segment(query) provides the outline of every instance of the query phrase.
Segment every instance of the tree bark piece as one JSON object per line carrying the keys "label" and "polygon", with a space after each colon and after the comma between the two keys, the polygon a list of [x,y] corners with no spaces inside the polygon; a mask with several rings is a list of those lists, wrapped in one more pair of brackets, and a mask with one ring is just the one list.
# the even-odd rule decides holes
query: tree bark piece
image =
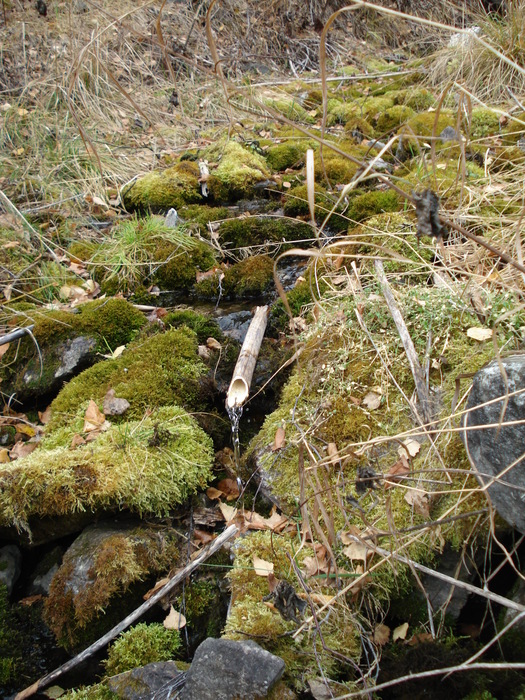
{"label": "tree bark piece", "polygon": [[238,358],[227,394],[226,402],[227,408],[232,408],[236,406],[241,406],[248,398],[251,381],[262,341],[264,336],[268,318],[268,306],[256,307],[256,308]]}
{"label": "tree bark piece", "polygon": [[37,693],[64,674],[72,669],[101,649],[139,618],[176,586],[180,583],[227,542],[238,534],[238,529],[236,525],[231,525],[208,545],[194,560],[189,563],[144,603],[136,609],[108,632],[72,659],[50,673],[44,676],[32,685],[17,694],[14,700],[23,700]]}
{"label": "tree bark piece", "polygon": [[394,321],[403,345],[410,367],[414,380],[419,400],[421,417],[424,423],[431,423],[431,404],[429,394],[427,389],[424,370],[421,366],[412,340],[400,310],[395,300],[385,274],[383,264],[381,260],[375,259],[375,270],[391,315]]}

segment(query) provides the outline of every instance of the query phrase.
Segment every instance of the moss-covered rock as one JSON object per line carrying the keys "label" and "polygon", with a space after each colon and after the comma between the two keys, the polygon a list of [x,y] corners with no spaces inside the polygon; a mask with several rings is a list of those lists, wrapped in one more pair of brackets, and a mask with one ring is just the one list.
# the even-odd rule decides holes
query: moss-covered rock
{"label": "moss-covered rock", "polygon": [[312,147],[312,143],[304,138],[302,141],[296,140],[291,140],[276,144],[269,147],[266,152],[266,159],[271,168],[275,171],[282,171],[288,168],[296,168],[303,167],[306,150]]}
{"label": "moss-covered rock", "polygon": [[106,675],[113,676],[140,666],[144,666],[150,663],[173,660],[178,653],[181,647],[180,633],[176,630],[168,630],[158,623],[147,624],[140,623],[121,635],[110,646],[105,664]]}
{"label": "moss-covered rock", "polygon": [[180,309],[168,313],[167,315],[163,317],[163,322],[167,328],[178,328],[181,326],[187,326],[196,334],[198,343],[201,344],[205,343],[208,338],[212,337],[219,341],[223,340],[223,334],[215,320],[189,309]]}
{"label": "moss-covered rock", "polygon": [[500,115],[493,110],[481,107],[477,107],[472,110],[470,121],[470,137],[473,139],[478,139],[499,134],[500,130]]}
{"label": "moss-covered rock", "polygon": [[[136,596],[132,590],[131,600],[125,600],[125,594],[140,582],[170,568],[179,558],[180,538],[174,530],[137,524],[120,524],[110,521],[88,527],[73,543],[67,551],[61,565],[52,580],[48,597],[45,602],[44,617],[60,644],[72,650],[98,638],[105,630],[110,629],[125,611],[134,609]],[[132,636],[115,643],[117,648],[108,661],[111,669],[129,670],[132,654],[136,653],[139,664],[142,658],[147,659],[149,651],[155,651],[155,644],[148,650],[145,645],[143,657],[137,649],[136,636]],[[177,632],[165,636],[174,641],[175,650],[181,645]],[[142,639],[146,645],[147,631]],[[117,610],[110,609],[116,603]],[[141,585],[147,589],[147,582]],[[138,638],[142,636],[139,629]]]}
{"label": "moss-covered rock", "polygon": [[218,269],[216,274],[200,281],[195,287],[196,294],[200,297],[214,299],[220,296],[231,299],[256,298],[265,294],[271,287],[273,280],[273,261],[268,255],[260,255],[250,257],[223,270]]}
{"label": "moss-covered rock", "polygon": [[265,100],[265,103],[288,119],[295,122],[311,124],[315,122],[315,118],[307,112],[307,111],[297,99],[293,97],[284,97],[269,98]]}
{"label": "moss-covered rock", "polygon": [[[41,446],[28,456],[2,466],[0,473],[1,524],[30,532],[30,519],[74,514],[78,512],[127,509],[143,514],[162,515],[207,483],[213,459],[211,440],[184,410],[176,406],[164,406],[139,420],[111,426],[90,443],[82,440],[75,421],[45,437]],[[80,445],[72,450],[72,442]]]}
{"label": "moss-covered rock", "polygon": [[311,238],[312,230],[308,224],[274,216],[248,216],[228,220],[222,223],[219,232],[221,244],[226,251],[230,248],[248,248],[252,246],[268,246],[270,251],[286,249],[286,243]]}
{"label": "moss-covered rock", "polygon": [[392,190],[375,190],[358,194],[351,199],[346,215],[351,221],[359,222],[372,216],[386,212],[398,211],[402,205],[398,194]]}
{"label": "moss-covered rock", "polygon": [[120,357],[102,362],[86,370],[69,382],[51,404],[52,418],[47,428],[48,436],[58,428],[68,426],[75,430],[82,429],[82,410],[92,398],[102,411],[104,396],[111,387],[118,397],[125,399],[131,404],[123,419],[127,420],[140,418],[145,411],[176,402],[189,410],[199,410],[205,406],[199,382],[208,370],[198,355],[198,345],[196,335],[187,327],[181,327],[134,342]]}
{"label": "moss-covered rock", "polygon": [[[284,216],[295,217],[299,217],[309,220],[310,216],[308,202],[307,189],[307,185],[299,185],[289,190],[284,200],[283,209]],[[322,185],[318,184],[315,189],[314,202],[314,214],[316,222],[319,226],[323,223],[326,217],[332,210],[337,201],[335,196],[329,195],[327,191]],[[348,226],[348,220],[346,216],[342,214],[345,205],[340,205],[334,212],[328,221],[327,226],[330,231],[336,233],[347,230]]]}
{"label": "moss-covered rock", "polygon": [[379,132],[384,133],[388,133],[399,128],[400,125],[408,121],[415,113],[413,109],[405,105],[394,105],[383,112],[378,118],[376,127]]}
{"label": "moss-covered rock", "polygon": [[9,395],[15,393],[20,400],[41,396],[55,390],[75,372],[93,363],[98,357],[98,353],[106,353],[130,342],[146,322],[142,313],[122,299],[111,299],[89,302],[76,308],[74,312],[36,309],[25,312],[23,316],[11,318],[11,322],[23,326],[34,324],[32,332],[35,342],[29,335],[10,345],[0,367],[0,380],[3,392]]}
{"label": "moss-covered rock", "polygon": [[246,198],[253,198],[256,191],[254,187],[260,183],[266,181],[270,176],[271,172],[263,156],[251,151],[235,141],[222,142],[206,150],[205,156],[208,160],[219,162],[215,167],[210,166],[210,177],[207,183],[214,201],[219,202],[226,202]]}
{"label": "moss-covered rock", "polygon": [[428,89],[419,87],[412,87],[398,90],[391,94],[396,105],[405,105],[417,112],[423,112],[434,106],[436,101],[433,95]]}
{"label": "moss-covered rock", "polygon": [[424,139],[430,137],[434,134],[437,138],[447,126],[455,127],[456,123],[456,118],[452,111],[442,109],[438,112],[422,112],[412,117],[405,125],[401,126],[398,133],[402,138],[403,147],[414,153],[418,153]]}
{"label": "moss-covered rock", "polygon": [[197,164],[189,161],[182,161],[164,170],[160,171],[153,171],[139,178],[130,186],[123,191],[122,198],[125,207],[130,210],[161,212],[172,208],[179,209],[186,204],[198,203],[203,201],[199,183],[200,172]]}

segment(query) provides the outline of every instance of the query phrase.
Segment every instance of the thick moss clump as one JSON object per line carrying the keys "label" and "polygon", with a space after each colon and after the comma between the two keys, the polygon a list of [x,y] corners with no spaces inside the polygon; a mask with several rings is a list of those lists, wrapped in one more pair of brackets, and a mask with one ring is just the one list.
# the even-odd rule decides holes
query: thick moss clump
{"label": "thick moss clump", "polygon": [[435,112],[424,112],[417,114],[410,119],[405,125],[401,126],[398,133],[401,135],[403,146],[413,153],[418,153],[424,139],[431,137],[434,133],[437,138],[447,126],[456,127],[456,118],[452,112],[443,109],[439,113]]}
{"label": "thick moss clump", "polygon": [[[307,281],[301,281],[291,290],[286,295],[289,306],[293,317],[298,316],[304,309],[308,305],[313,303],[312,291],[311,286]],[[269,321],[268,324],[269,330],[275,333],[289,331],[289,326],[290,318],[281,299],[279,299],[271,308]]]}
{"label": "thick moss clump", "polygon": [[212,337],[220,341],[223,339],[223,334],[216,321],[190,309],[183,309],[170,312],[162,319],[165,326],[169,328],[177,328],[184,325],[191,329],[196,334],[199,345],[205,343],[208,338]]}
{"label": "thick moss clump", "polygon": [[[33,335],[38,345],[28,336],[11,345],[3,357],[0,372],[1,390],[8,394],[15,393],[21,399],[43,395],[59,387],[72,373],[94,362],[100,352],[106,353],[130,342],[146,322],[142,313],[121,298],[89,302],[76,308],[76,312],[35,309],[25,312],[23,316],[12,319],[17,325],[28,325],[34,323]],[[82,343],[85,349],[80,359],[72,352]]]}
{"label": "thick moss clump", "polygon": [[208,184],[212,196],[215,201],[234,201],[244,198],[253,198],[255,192],[254,187],[258,184],[267,180],[271,174],[264,157],[245,148],[241,144],[234,141],[229,141],[225,144],[217,145],[206,151],[206,157],[210,160],[219,160],[216,168],[210,167],[210,177]]}
{"label": "thick moss clump", "polygon": [[179,212],[180,216],[186,221],[191,229],[196,231],[202,236],[209,237],[209,230],[208,223],[219,221],[232,217],[232,212],[226,207],[214,207],[206,205],[188,205],[181,208]]}
{"label": "thick moss clump", "polygon": [[183,161],[163,171],[153,171],[141,177],[122,193],[123,202],[126,208],[131,211],[149,211],[158,212],[165,211],[172,207],[178,209],[187,204],[198,203],[203,201],[198,180],[200,175],[198,164],[187,161]]}
{"label": "thick moss clump", "polygon": [[315,120],[300,103],[300,102],[293,98],[281,97],[283,98],[274,98],[265,100],[266,104],[279,112],[288,119],[295,122],[313,124]]}
{"label": "thick moss clump", "polygon": [[0,583],[0,684],[4,687],[8,687],[20,678],[20,667],[22,659],[20,644],[21,640],[17,628],[17,624],[14,616],[10,608],[8,592],[5,584]]}
{"label": "thick moss clump", "polygon": [[129,509],[142,514],[163,515],[174,505],[182,502],[199,488],[203,488],[210,477],[213,455],[211,440],[197,425],[194,419],[178,406],[165,406],[138,421],[130,421],[122,425],[113,425],[94,440],[71,450],[70,446],[76,431],[76,425],[55,431],[39,448],[26,457],[2,466],[0,473],[0,524],[30,531],[30,518],[50,517],[86,511]]}
{"label": "thick moss clump", "polygon": [[138,341],[131,346],[118,358],[104,361],[88,369],[69,382],[51,404],[52,416],[48,429],[48,434],[62,426],[68,425],[80,430],[82,426],[82,410],[91,398],[96,401],[102,411],[104,396],[111,387],[118,397],[126,399],[131,405],[125,414],[125,420],[141,417],[145,411],[176,402],[189,410],[199,410],[205,406],[200,387],[200,380],[206,372],[206,367],[198,356],[198,345],[196,336],[189,328],[181,327]]}
{"label": "thick moss clump", "polygon": [[266,153],[266,159],[271,168],[275,171],[282,171],[288,168],[296,168],[303,167],[306,150],[313,147],[312,142],[305,140],[300,141],[290,140],[269,147]]}
{"label": "thick moss clump", "polygon": [[377,120],[377,130],[382,133],[388,133],[399,128],[400,125],[408,121],[415,113],[413,109],[405,105],[394,105],[383,112]]}
{"label": "thick moss clump", "polygon": [[197,240],[191,250],[186,252],[175,249],[169,244],[156,250],[157,259],[165,262],[159,266],[153,277],[153,281],[162,289],[181,292],[191,290],[196,283],[197,273],[208,271],[215,263],[215,257],[210,246]]}
{"label": "thick moss clump", "polygon": [[425,111],[432,107],[435,103],[435,99],[431,92],[424,88],[414,87],[395,91],[395,93],[391,93],[395,104],[405,105],[417,112]]}
{"label": "thick moss clump", "polygon": [[[306,556],[312,556],[313,552],[309,547],[299,548],[299,540],[286,536],[273,536],[268,532],[250,533],[236,543],[234,566],[229,576],[232,589],[232,604],[224,632],[226,638],[240,640],[252,635],[256,636],[259,644],[271,652],[281,657],[286,663],[285,677],[287,684],[299,691],[304,690],[309,679],[319,674],[318,663],[328,676],[340,675],[342,670],[336,657],[324,651],[314,631],[306,631],[299,639],[295,640],[288,634],[297,626],[297,622],[285,619],[274,609],[270,609],[264,600],[269,591],[267,577],[257,575],[254,568],[254,556],[273,564],[275,577],[281,581],[286,581],[301,595],[302,590],[290,564],[290,557],[294,558],[297,565],[301,567]],[[358,631],[350,616],[339,616],[333,609],[330,616],[323,625],[323,637],[327,646],[335,652],[357,660],[360,654],[360,645]],[[310,589],[314,598],[316,593],[322,595],[329,592],[325,582],[309,578]],[[311,659],[315,654],[316,664],[312,664]],[[300,549],[300,554],[295,554],[296,548]]]}
{"label": "thick moss clump", "polygon": [[228,267],[225,271],[219,270],[216,275],[203,280],[196,285],[195,290],[197,295],[204,298],[216,298],[221,295],[229,299],[256,298],[261,296],[271,288],[273,280],[273,261],[269,256],[264,255],[250,257],[245,260]]}
{"label": "thick moss clump", "polygon": [[294,221],[285,218],[264,216],[249,216],[251,217],[231,219],[224,222],[219,229],[221,244],[225,249],[232,248],[241,248],[255,246],[268,245],[270,249],[285,248],[284,243],[311,238],[312,230],[308,224]]}
{"label": "thick moss clump", "polygon": [[474,139],[482,138],[499,134],[500,130],[500,115],[494,111],[486,108],[478,107],[472,110],[470,122],[470,137]]}
{"label": "thick moss clump", "polygon": [[351,200],[346,215],[350,220],[358,222],[378,214],[397,211],[402,205],[396,192],[389,190],[383,191],[379,190],[375,190],[356,195]]}
{"label": "thick moss clump", "polygon": [[116,675],[140,666],[144,666],[150,663],[170,660],[175,658],[181,647],[180,632],[166,629],[159,623],[146,624],[140,623],[134,627],[120,635],[110,647],[105,665],[106,675],[111,676]]}

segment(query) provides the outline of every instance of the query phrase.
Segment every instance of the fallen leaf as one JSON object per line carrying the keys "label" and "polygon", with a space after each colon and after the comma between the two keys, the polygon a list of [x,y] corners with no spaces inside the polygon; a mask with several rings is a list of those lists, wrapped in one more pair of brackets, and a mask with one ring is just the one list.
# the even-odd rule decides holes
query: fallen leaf
{"label": "fallen leaf", "polygon": [[165,577],[156,582],[153,588],[146,592],[143,597],[144,600],[148,600],[150,598],[159,590],[167,584],[171,580],[169,577]]}
{"label": "fallen leaf", "polygon": [[268,575],[268,581],[269,589],[270,593],[273,593],[276,589],[279,582],[279,581],[272,572]]}
{"label": "fallen leaf", "polygon": [[16,423],[14,425],[18,434],[23,435],[30,438],[36,436],[36,431],[34,427],[30,425],[23,423]]}
{"label": "fallen leaf", "polygon": [[386,625],[380,623],[375,626],[372,638],[372,641],[376,644],[383,646],[388,643],[390,636],[391,629]]}
{"label": "fallen leaf", "polygon": [[94,400],[90,400],[89,404],[84,417],[84,423],[83,432],[90,432],[101,428],[104,424],[106,420],[105,414],[100,411]]}
{"label": "fallen leaf", "polygon": [[234,507],[222,502],[219,502],[219,507],[223,516],[227,523],[233,519],[237,513],[237,509]]}
{"label": "fallen leaf", "polygon": [[11,460],[22,458],[32,453],[37,447],[37,443],[24,442],[18,441],[9,452]]}
{"label": "fallen leaf", "polygon": [[282,448],[284,444],[285,440],[285,430],[283,427],[279,427],[276,431],[274,439],[274,443],[272,447],[272,451],[276,451]]}
{"label": "fallen leaf", "polygon": [[41,693],[51,700],[56,700],[60,697],[65,694],[66,691],[58,685],[56,685],[48,688]]}
{"label": "fallen leaf", "polygon": [[419,633],[414,635],[408,640],[407,644],[410,646],[417,646],[420,644],[431,642],[433,638],[431,634],[427,632],[422,632],[424,633]]}
{"label": "fallen leaf", "polygon": [[222,480],[217,484],[217,488],[226,496],[227,501],[234,500],[238,498],[240,494],[239,489],[238,483],[235,479],[227,478]]}
{"label": "fallen leaf", "polygon": [[74,449],[79,446],[85,444],[86,444],[86,440],[79,434],[75,434],[71,440],[70,449]]}
{"label": "fallen leaf", "polygon": [[51,418],[52,411],[51,410],[51,406],[49,406],[42,412],[38,412],[39,419],[40,421],[43,425],[47,425],[49,422]]}
{"label": "fallen leaf", "polygon": [[467,336],[480,342],[485,341],[491,338],[493,334],[493,330],[491,329],[476,327],[472,327],[467,330]]}
{"label": "fallen leaf", "polygon": [[3,294],[6,301],[10,301],[12,294],[13,289],[13,285],[11,284],[7,284],[3,289]]}
{"label": "fallen leaf", "polygon": [[404,443],[399,448],[397,453],[401,456],[410,457],[414,457],[420,452],[421,446],[419,442],[412,439],[408,439],[402,442]]}
{"label": "fallen leaf", "polygon": [[121,415],[125,413],[130,406],[130,404],[125,398],[116,398],[114,389],[109,389],[104,397],[103,408],[105,415]]}
{"label": "fallen leaf", "polygon": [[207,497],[211,500],[216,500],[220,499],[223,495],[222,491],[214,487],[209,487],[206,491],[206,493]]}
{"label": "fallen leaf", "polygon": [[34,594],[36,595],[28,596],[23,598],[18,601],[19,604],[24,606],[29,607],[33,605],[38,602],[42,601],[44,598],[43,594]]}
{"label": "fallen leaf", "polygon": [[409,626],[408,622],[405,622],[394,629],[392,637],[393,643],[399,639],[405,640]]}
{"label": "fallen leaf", "polygon": [[343,549],[343,554],[349,559],[353,561],[362,561],[366,562],[367,557],[371,555],[370,549],[366,547],[363,543],[359,542],[353,542]]}
{"label": "fallen leaf", "polygon": [[177,630],[181,629],[186,626],[186,618],[179,612],[175,610],[171,605],[169,613],[163,622],[163,626],[167,629]]}
{"label": "fallen leaf", "polygon": [[381,399],[381,395],[373,391],[369,391],[365,396],[362,401],[363,405],[364,405],[370,410],[374,410],[380,407]]}
{"label": "fallen leaf", "polygon": [[3,448],[1,449],[0,450],[0,464],[3,464],[8,463],[11,461],[9,457],[9,451],[7,448]]}
{"label": "fallen leaf", "polygon": [[268,562],[254,555],[253,558],[253,565],[255,572],[258,576],[268,576],[269,574],[273,574],[274,568],[273,562]]}
{"label": "fallen leaf", "polygon": [[310,597],[313,602],[321,605],[325,605],[329,604],[334,601],[334,596],[328,594],[314,593],[310,593]]}
{"label": "fallen leaf", "polygon": [[385,475],[385,479],[384,483],[385,489],[390,488],[396,483],[402,480],[402,477],[410,472],[410,466],[407,459],[404,455],[400,455],[400,458],[394,465],[393,464]]}
{"label": "fallen leaf", "polygon": [[208,349],[221,351],[222,347],[221,343],[213,337],[208,337],[206,343]]}
{"label": "fallen leaf", "polygon": [[193,532],[194,539],[197,543],[202,544],[207,544],[215,539],[215,535],[207,531],[202,530],[198,529],[194,529]]}
{"label": "fallen leaf", "polygon": [[1,345],[0,346],[0,358],[7,352],[10,346],[10,343],[5,343]]}
{"label": "fallen leaf", "polygon": [[409,490],[405,493],[404,498],[405,501],[414,508],[415,512],[427,519],[430,517],[429,508],[429,497],[427,492],[417,489]]}
{"label": "fallen leaf", "polygon": [[125,345],[120,345],[122,346],[119,346],[113,351],[109,354],[102,355],[106,358],[109,359],[115,359],[119,357],[124,351],[126,347]]}

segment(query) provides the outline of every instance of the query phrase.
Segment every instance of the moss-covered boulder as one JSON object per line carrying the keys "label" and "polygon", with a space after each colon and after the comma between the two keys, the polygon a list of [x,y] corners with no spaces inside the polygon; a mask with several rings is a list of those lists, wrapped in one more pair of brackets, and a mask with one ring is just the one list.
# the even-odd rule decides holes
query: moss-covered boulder
{"label": "moss-covered boulder", "polygon": [[266,255],[250,257],[223,270],[219,269],[216,274],[201,281],[195,287],[196,294],[201,297],[214,299],[220,296],[230,299],[256,298],[265,294],[273,284],[273,260]]}
{"label": "moss-covered boulder", "polygon": [[[66,426],[75,431],[82,428],[83,414],[90,400],[94,400],[102,411],[105,394],[112,388],[117,397],[128,400],[130,406],[121,420],[138,419],[148,410],[176,403],[190,410],[201,410],[205,405],[201,383],[208,369],[198,355],[198,344],[196,334],[184,325],[135,342],[119,358],[106,360],[86,370],[69,382],[51,404],[51,420],[47,428],[48,437],[55,430]],[[116,415],[113,420],[120,419]]]}
{"label": "moss-covered boulder", "polygon": [[489,136],[499,135],[500,131],[500,114],[493,110],[482,107],[477,107],[472,110],[470,117],[470,137],[473,139],[480,139]]}
{"label": "moss-covered boulder", "polygon": [[212,198],[215,202],[226,202],[253,198],[257,191],[256,186],[267,181],[271,173],[264,157],[252,151],[235,141],[230,140],[225,143],[221,142],[206,150],[204,155],[207,160],[214,161],[213,166],[210,162],[210,176],[207,182]]}
{"label": "moss-covered boulder", "polygon": [[385,134],[398,129],[400,125],[408,121],[415,113],[413,109],[405,105],[394,105],[383,112],[378,118],[376,127],[378,132],[385,133]]}
{"label": "moss-covered boulder", "polygon": [[266,152],[266,159],[271,168],[275,171],[283,171],[289,168],[299,168],[304,166],[305,153],[308,148],[312,148],[314,142],[305,139],[301,140],[289,140],[278,143],[269,147]]}
{"label": "moss-covered boulder", "polygon": [[[117,523],[108,520],[86,528],[67,550],[61,565],[52,580],[49,595],[45,602],[44,617],[60,644],[70,649],[79,648],[98,638],[135,607],[138,595],[149,587],[147,579],[171,568],[179,559],[180,538],[174,530],[137,523]],[[133,652],[137,663],[148,662],[159,646],[152,641],[147,645],[148,634],[141,629],[118,640],[108,660],[109,671],[114,672],[129,670]],[[165,651],[176,652],[180,645],[179,633],[166,630],[160,625],[162,632],[156,635],[157,641]],[[142,640],[142,651],[131,641],[139,636]]]}
{"label": "moss-covered boulder", "polygon": [[21,340],[11,343],[8,351],[4,354],[0,368],[0,385],[3,393],[7,395],[15,394],[20,401],[45,395],[57,390],[71,376],[100,358],[102,353],[108,353],[120,346],[129,343],[146,323],[142,313],[120,298],[89,302],[78,307],[74,311],[68,310],[58,311],[35,308],[24,312],[23,316],[15,316],[10,318],[11,324],[26,326],[34,324],[32,336],[26,335]]}
{"label": "moss-covered boulder", "polygon": [[381,213],[397,211],[403,206],[397,193],[392,190],[375,190],[357,194],[350,200],[350,204],[346,212],[347,218],[354,222],[358,222]]}
{"label": "moss-covered boulder", "polygon": [[187,204],[203,202],[199,181],[200,173],[198,165],[189,161],[182,161],[162,171],[153,171],[139,178],[122,192],[122,199],[126,208],[131,211],[144,211],[163,212],[172,207],[178,209]]}
{"label": "moss-covered boulder", "polygon": [[46,437],[39,448],[27,456],[2,466],[0,473],[0,525],[30,532],[33,520],[88,512],[113,511],[125,509],[142,514],[163,515],[199,488],[203,488],[210,477],[213,455],[211,440],[198,426],[194,419],[181,408],[174,406],[164,406],[156,411],[150,411],[139,419],[111,425],[94,439],[73,421]]}
{"label": "moss-covered boulder", "polygon": [[312,238],[312,228],[306,223],[276,216],[261,216],[249,216],[226,220],[220,225],[219,234],[221,245],[227,252],[229,248],[243,248],[267,246],[270,253],[286,249],[294,241]]}

